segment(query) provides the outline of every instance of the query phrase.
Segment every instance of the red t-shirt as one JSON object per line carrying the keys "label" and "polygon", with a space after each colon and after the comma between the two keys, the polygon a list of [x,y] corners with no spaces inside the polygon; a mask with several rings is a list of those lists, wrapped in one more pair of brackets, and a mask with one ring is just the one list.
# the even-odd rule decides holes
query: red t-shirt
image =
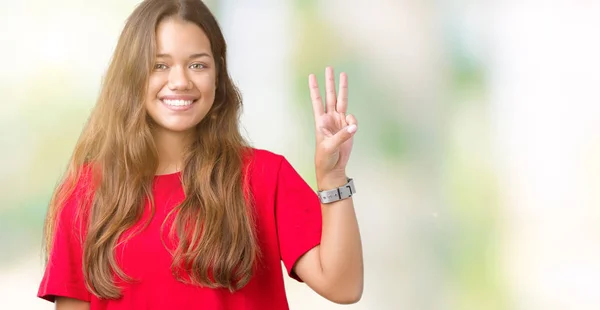
{"label": "red t-shirt", "polygon": [[[155,203],[155,213],[148,227],[117,248],[115,254],[120,267],[136,281],[123,284],[122,297],[116,300],[99,299],[85,288],[82,270],[82,242],[80,236],[85,233],[75,221],[75,215],[81,204],[88,182],[81,180],[61,212],[52,250],[39,288],[38,297],[51,301],[57,296],[69,297],[90,302],[91,310],[168,309],[257,309],[288,309],[281,264],[282,260],[289,275],[301,281],[291,271],[300,256],[320,243],[322,224],[320,203],[315,193],[284,157],[264,150],[254,150],[249,165],[249,180],[255,207],[257,232],[261,254],[253,277],[247,285],[233,294],[226,289],[213,289],[195,286],[177,281],[171,271],[172,257],[161,241],[161,234],[168,234],[160,228],[169,211],[185,199],[179,173],[155,177],[153,187]],[[143,219],[149,218],[149,212],[145,212]]]}

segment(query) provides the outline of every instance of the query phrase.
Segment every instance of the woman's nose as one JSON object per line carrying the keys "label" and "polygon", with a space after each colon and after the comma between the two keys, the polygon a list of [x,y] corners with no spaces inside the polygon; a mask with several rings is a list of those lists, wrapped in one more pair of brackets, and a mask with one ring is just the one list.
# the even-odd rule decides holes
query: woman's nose
{"label": "woman's nose", "polygon": [[188,90],[192,88],[192,83],[185,71],[185,70],[179,67],[173,67],[170,72],[169,77],[168,85],[170,90]]}

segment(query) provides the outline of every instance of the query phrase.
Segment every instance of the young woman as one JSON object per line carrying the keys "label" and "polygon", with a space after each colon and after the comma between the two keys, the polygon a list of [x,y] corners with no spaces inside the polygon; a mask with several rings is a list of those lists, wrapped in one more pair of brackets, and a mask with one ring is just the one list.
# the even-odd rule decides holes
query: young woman
{"label": "young woman", "polygon": [[51,200],[45,227],[47,265],[37,296],[56,303],[57,309],[288,309],[283,280],[282,261],[291,277],[304,282],[322,296],[336,303],[355,303],[361,298],[363,284],[363,266],[360,236],[351,196],[354,192],[353,182],[345,172],[358,122],[352,115],[347,115],[347,76],[341,73],[338,95],[332,68],[326,68],[326,101],[323,105],[315,76],[308,77],[313,106],[317,141],[315,159],[318,193],[314,192],[283,156],[248,146],[240,134],[238,122],[242,99],[228,74],[225,41],[215,18],[201,0],[146,0],[135,9],[124,28],[107,72],[97,104],[77,143],[67,171]]}

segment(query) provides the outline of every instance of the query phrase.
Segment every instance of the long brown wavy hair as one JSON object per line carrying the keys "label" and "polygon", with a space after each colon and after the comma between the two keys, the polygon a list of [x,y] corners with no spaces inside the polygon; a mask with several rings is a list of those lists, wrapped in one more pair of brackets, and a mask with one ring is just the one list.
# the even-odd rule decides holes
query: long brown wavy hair
{"label": "long brown wavy hair", "polygon": [[245,156],[250,149],[240,133],[238,125],[242,103],[240,93],[229,77],[226,61],[226,43],[217,21],[208,8],[199,0],[146,0],[139,5],[128,19],[120,37],[106,74],[98,100],[76,145],[68,167],[51,200],[45,224],[45,241],[46,261],[50,252],[58,218],[66,199],[73,193],[76,183],[68,180],[79,180],[85,167],[93,167],[94,186],[89,208],[84,212],[84,203],[79,204],[77,212],[84,215],[87,234],[83,239],[83,272],[87,287],[93,294],[101,298],[115,299],[121,297],[121,290],[115,283],[115,275],[124,280],[131,280],[117,264],[114,253],[119,237],[141,219],[146,198],[150,199],[153,211],[152,183],[158,164],[158,155],[151,130],[152,125],[144,105],[149,76],[154,65],[156,50],[155,30],[161,21],[169,17],[176,17],[198,25],[209,38],[217,72],[217,85],[214,105],[197,127],[196,137],[186,152],[182,177],[185,199],[172,213],[175,219],[172,231],[176,233],[179,241],[176,249],[170,249],[174,257],[172,267],[174,274],[181,267],[190,278],[184,281],[213,288],[239,289],[249,282],[259,250],[257,243],[245,170]]}

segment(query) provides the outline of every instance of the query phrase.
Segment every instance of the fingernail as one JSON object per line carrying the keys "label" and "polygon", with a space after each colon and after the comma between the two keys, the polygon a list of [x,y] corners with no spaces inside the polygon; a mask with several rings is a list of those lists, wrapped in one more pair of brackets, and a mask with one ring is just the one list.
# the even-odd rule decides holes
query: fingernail
{"label": "fingernail", "polygon": [[347,131],[352,134],[352,133],[356,132],[357,128],[357,126],[353,124],[347,127]]}

